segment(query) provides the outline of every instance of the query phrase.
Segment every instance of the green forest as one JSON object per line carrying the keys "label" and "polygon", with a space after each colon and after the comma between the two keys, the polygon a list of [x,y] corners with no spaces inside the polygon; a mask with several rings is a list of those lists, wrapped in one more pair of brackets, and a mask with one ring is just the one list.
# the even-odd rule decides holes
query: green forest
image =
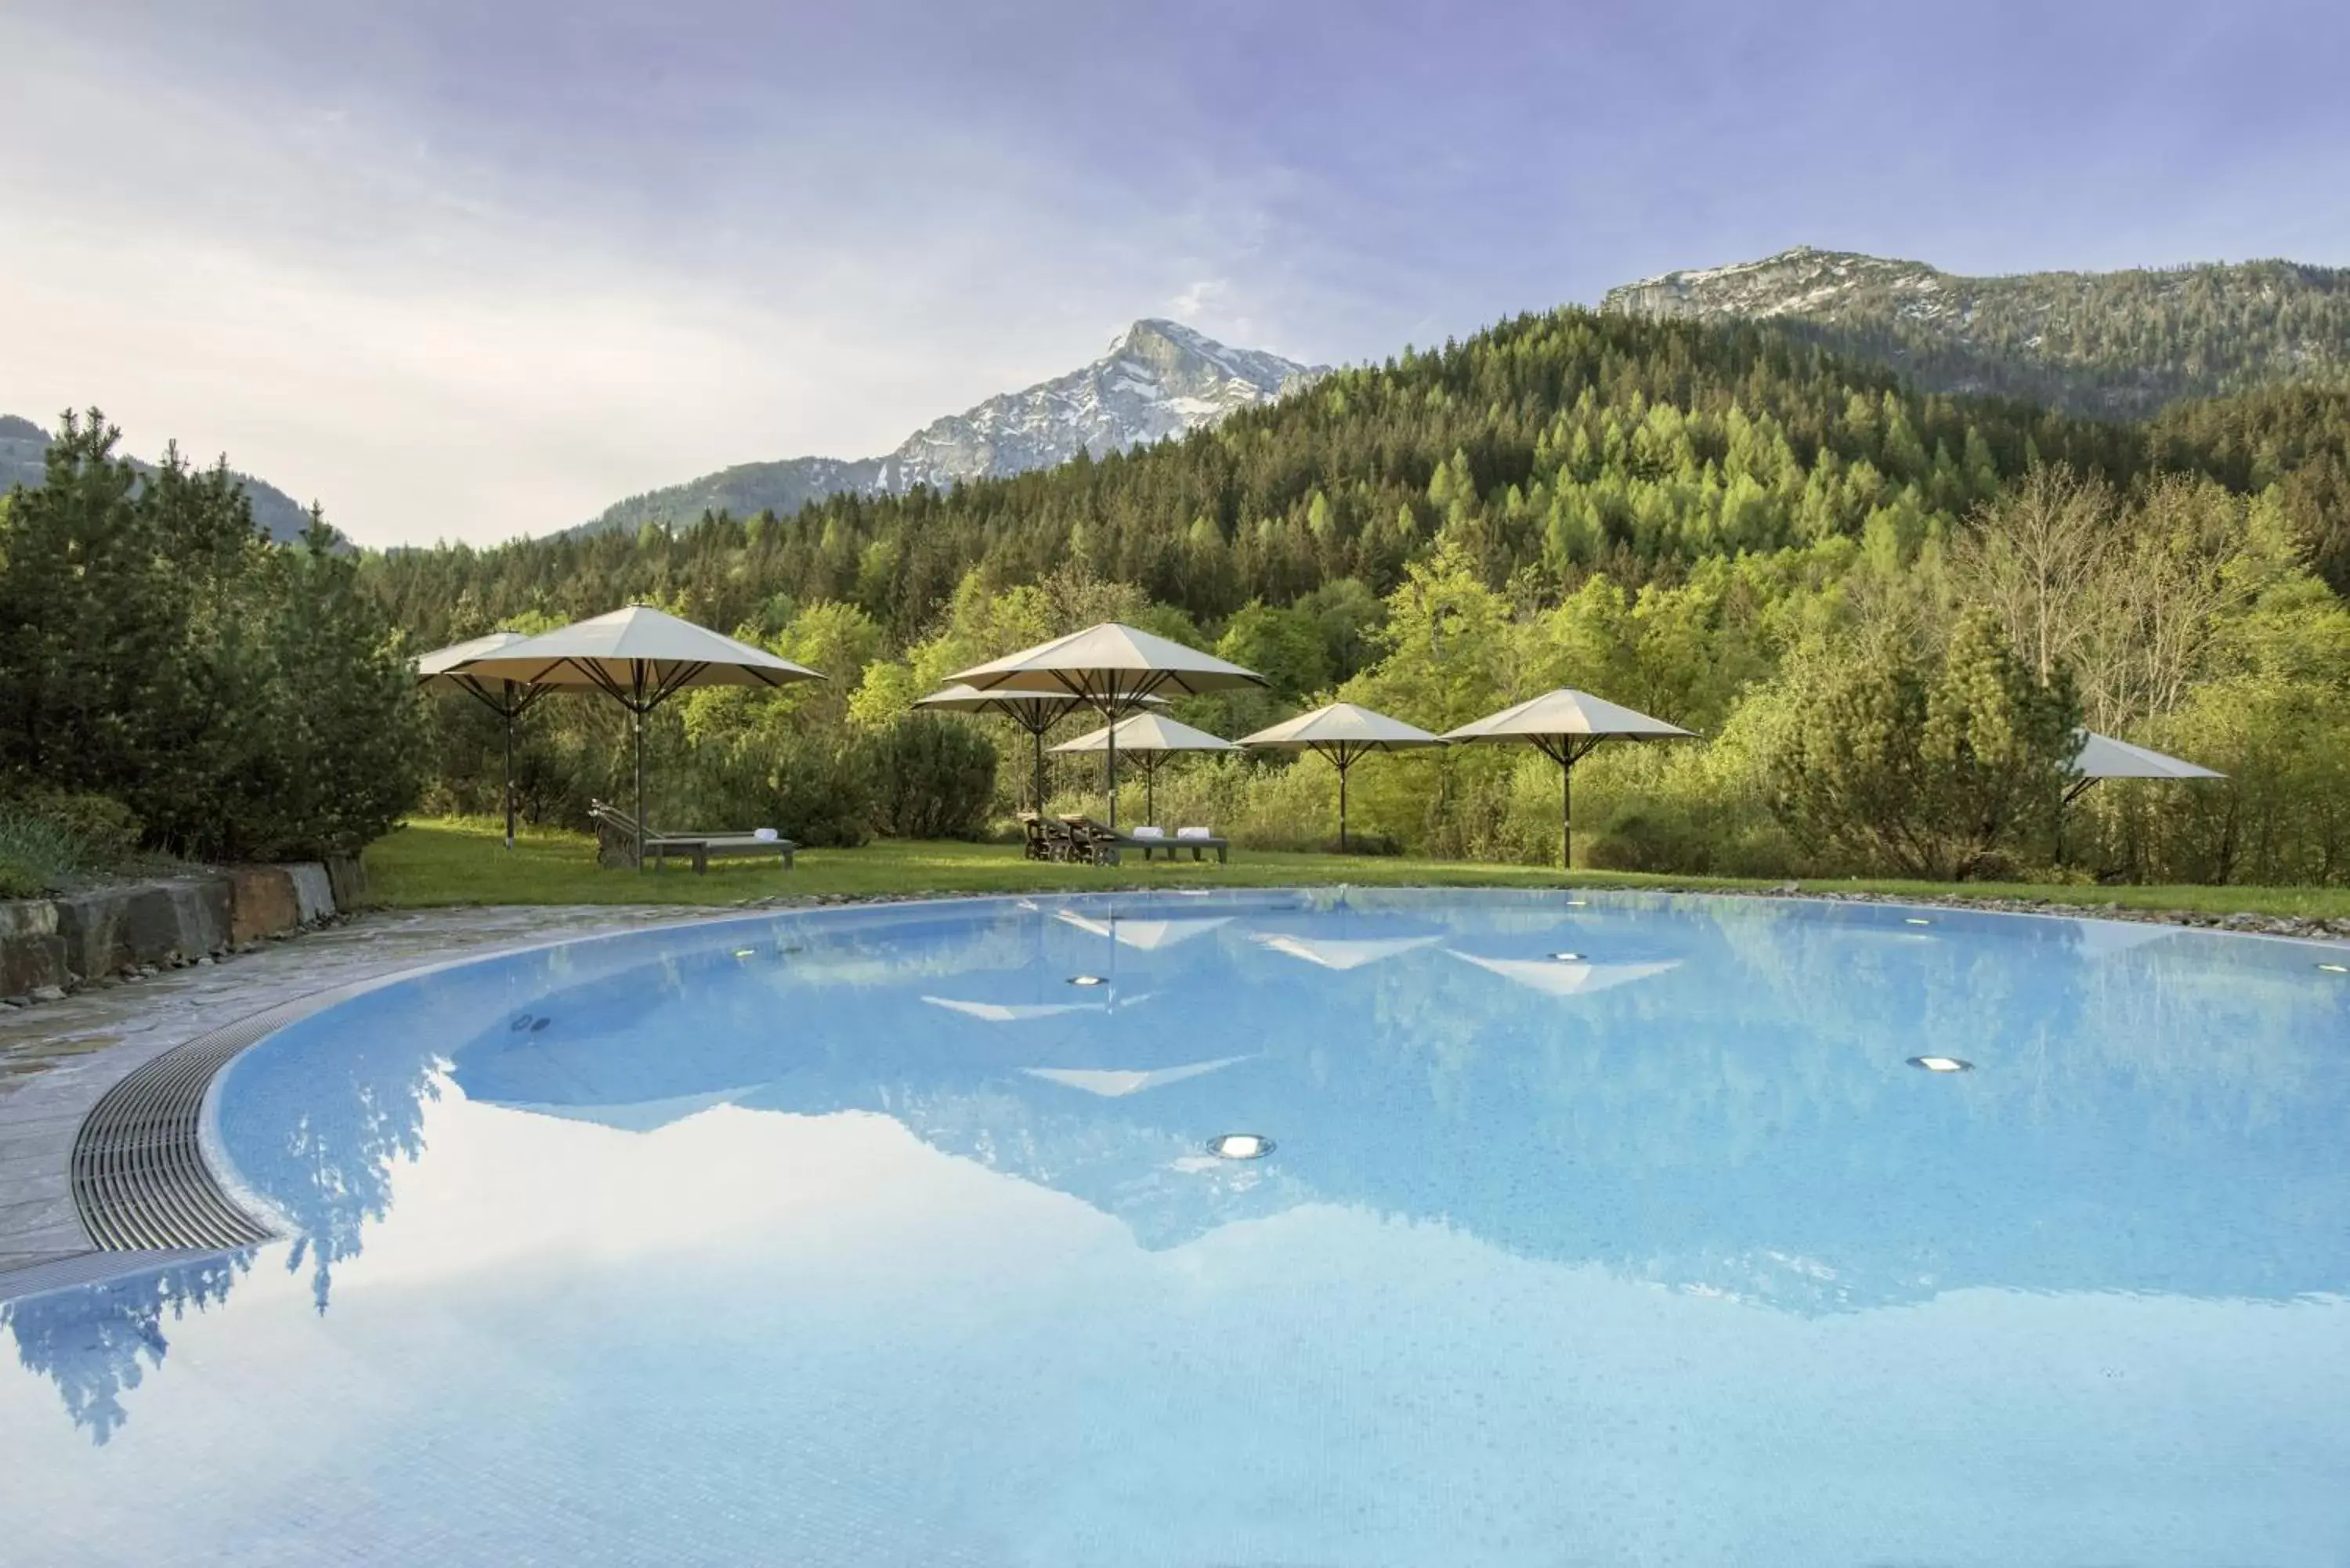
{"label": "green forest", "polygon": [[[789,517],[707,515],[691,527],[370,556],[363,577],[419,649],[504,626],[533,629],[640,600],[741,635],[827,672],[828,684],[762,700],[727,691],[681,699],[657,730],[666,813],[770,822],[808,843],[852,841],[871,827],[877,748],[908,723],[910,702],[964,665],[1097,620],[1119,618],[1217,651],[1268,676],[1268,691],[1186,702],[1178,716],[1232,736],[1336,695],[1438,731],[1565,683],[1697,730],[1702,744],[1603,749],[1577,769],[1576,859],[1596,867],[1773,876],[1856,871],[2260,882],[2337,881],[2350,874],[2350,393],[2292,387],[2172,407],[2146,423],[2095,422],[2012,401],[1919,394],[1893,374],[1771,329],[1651,322],[1568,308],[1332,377],[1279,404],[1149,450],[899,499],[834,496]],[[1480,747],[1371,762],[1355,774],[1352,822],[1374,842],[1433,855],[1538,862],[1559,852],[1556,772],[1539,756]],[[1326,766],[1257,757],[1170,765],[1160,815],[1265,846],[1315,847],[1331,837],[1336,786]],[[541,705],[521,761],[527,814],[566,823],[618,781],[618,716],[581,702]],[[2187,754],[2230,774],[2221,785],[2100,785],[2056,820],[2073,723]],[[457,699],[435,704],[429,804],[469,812],[494,805],[496,722]],[[1026,776],[1017,734],[971,720],[1003,753],[993,800],[960,827],[1010,812]],[[1056,773],[1061,805],[1083,806],[1096,778],[1072,763]]]}
{"label": "green forest", "polygon": [[[2291,385],[2169,406],[2145,422],[2095,421],[2018,401],[1922,393],[1895,373],[1772,327],[1656,321],[1565,308],[1327,378],[1282,402],[1156,448],[901,498],[829,497],[791,516],[708,515],[688,527],[352,555],[259,540],[227,477],[167,461],[144,486],[93,419],[60,431],[45,487],[16,491],[0,517],[0,589],[11,609],[9,670],[43,671],[0,692],[0,789],[115,800],[144,842],[189,854],[359,841],[406,810],[488,814],[498,805],[500,722],[462,694],[397,691],[400,659],[503,627],[529,632],[641,601],[760,643],[830,678],[777,693],[691,692],[655,712],[654,819],[770,825],[809,845],[853,844],[876,832],[973,836],[1001,828],[1026,789],[1025,738],[1002,724],[914,712],[913,701],[966,665],[1098,620],[1125,619],[1261,670],[1268,690],[1182,702],[1178,718],[1232,736],[1339,697],[1440,732],[1555,686],[1572,685],[1694,730],[1699,742],[1602,748],[1575,770],[1575,858],[1595,867],[1774,877],[1848,874],[2273,883],[2350,880],[2350,391]],[[1353,774],[1350,826],[1371,846],[1468,859],[1556,861],[1557,771],[1531,750],[1482,747],[1369,760]],[[1334,837],[1336,781],[1316,758],[1177,761],[1158,785],[1163,822],[1217,826],[1244,846],[1319,848]],[[580,827],[589,799],[621,794],[627,736],[616,704],[555,696],[525,718],[516,772],[526,820]],[[136,661],[122,711],[181,716],[121,724],[82,696],[114,655],[70,634],[54,597],[88,580],[101,540],[135,590],[105,610],[172,658]],[[2079,724],[2222,769],[2222,784],[2100,785],[2059,815]],[[1058,807],[1098,805],[1097,763],[1055,768]],[[342,812],[244,780],[319,778]],[[297,692],[301,656],[339,673]]]}

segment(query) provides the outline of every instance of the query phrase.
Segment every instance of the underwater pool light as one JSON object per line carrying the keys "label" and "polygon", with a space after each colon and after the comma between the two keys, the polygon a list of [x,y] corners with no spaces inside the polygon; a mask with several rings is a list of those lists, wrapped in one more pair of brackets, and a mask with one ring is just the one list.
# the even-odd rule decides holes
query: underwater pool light
{"label": "underwater pool light", "polygon": [[1211,1153],[1224,1158],[1245,1160],[1260,1158],[1272,1152],[1275,1146],[1271,1138],[1251,1133],[1232,1133],[1219,1136],[1209,1140],[1206,1147]]}
{"label": "underwater pool light", "polygon": [[749,948],[735,949],[733,956],[739,960],[747,959],[755,956],[755,950]]}
{"label": "underwater pool light", "polygon": [[1933,923],[1929,919],[1918,917],[1908,917],[1905,919],[1904,924],[1915,926],[1929,926]]}
{"label": "underwater pool light", "polygon": [[2323,972],[2337,974],[2350,974],[2350,965],[2334,962],[2320,962],[2316,967]]}
{"label": "underwater pool light", "polygon": [[1938,1055],[1924,1055],[1908,1058],[1908,1064],[1933,1073],[1952,1074],[1972,1070],[1973,1064],[1958,1058]]}
{"label": "underwater pool light", "polygon": [[1555,961],[1571,962],[1583,961],[1585,955],[1572,951],[1553,952],[1550,956]]}
{"label": "underwater pool light", "polygon": [[1085,987],[1097,986],[1107,983],[1105,977],[1089,974],[1079,974],[1068,978],[1066,982],[1075,986]]}

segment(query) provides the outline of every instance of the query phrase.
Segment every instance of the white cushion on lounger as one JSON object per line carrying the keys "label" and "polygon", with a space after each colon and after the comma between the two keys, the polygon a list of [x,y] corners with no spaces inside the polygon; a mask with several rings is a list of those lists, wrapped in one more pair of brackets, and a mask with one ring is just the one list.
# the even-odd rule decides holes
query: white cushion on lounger
{"label": "white cushion on lounger", "polygon": [[777,830],[772,827],[762,827],[754,830],[754,837],[763,841],[776,841],[779,836]]}
{"label": "white cushion on lounger", "polygon": [[1132,828],[1129,836],[1135,838],[1164,838],[1166,830],[1161,826],[1139,826]]}
{"label": "white cushion on lounger", "polygon": [[1202,839],[1213,836],[1210,829],[1203,826],[1187,826],[1178,828],[1176,837],[1183,839]]}

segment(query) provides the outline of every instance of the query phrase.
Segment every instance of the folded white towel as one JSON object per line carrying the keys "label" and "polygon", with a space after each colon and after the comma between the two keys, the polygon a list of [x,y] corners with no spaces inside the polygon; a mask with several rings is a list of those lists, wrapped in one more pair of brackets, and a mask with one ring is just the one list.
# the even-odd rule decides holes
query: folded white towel
{"label": "folded white towel", "polygon": [[754,830],[754,837],[762,841],[776,841],[779,836],[777,830],[771,827],[761,827]]}
{"label": "folded white towel", "polygon": [[1137,838],[1164,838],[1166,829],[1158,826],[1137,826],[1130,830],[1130,836]]}
{"label": "folded white towel", "polygon": [[1177,828],[1177,837],[1190,839],[1197,838],[1201,839],[1213,836],[1210,828],[1202,826],[1188,826]]}

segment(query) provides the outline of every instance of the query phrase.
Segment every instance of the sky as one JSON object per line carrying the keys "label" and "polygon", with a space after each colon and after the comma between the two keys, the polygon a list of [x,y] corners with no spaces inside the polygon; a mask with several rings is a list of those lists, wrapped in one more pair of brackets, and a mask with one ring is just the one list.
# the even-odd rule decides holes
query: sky
{"label": "sky", "polygon": [[0,5],[0,406],[48,425],[65,407],[101,406],[135,453],[225,454],[369,544],[496,541],[580,523],[619,498],[744,461],[883,453],[929,420],[1085,364],[1135,317],[1171,316],[1227,342],[1330,364],[1374,359],[1669,270],[1755,258],[1796,244],[1918,258],[1962,274],[2276,257],[2350,265],[2350,8],[2338,2],[1942,4],[1686,0],[1615,4],[859,0],[859,4],[594,0],[207,0],[207,4]]}

